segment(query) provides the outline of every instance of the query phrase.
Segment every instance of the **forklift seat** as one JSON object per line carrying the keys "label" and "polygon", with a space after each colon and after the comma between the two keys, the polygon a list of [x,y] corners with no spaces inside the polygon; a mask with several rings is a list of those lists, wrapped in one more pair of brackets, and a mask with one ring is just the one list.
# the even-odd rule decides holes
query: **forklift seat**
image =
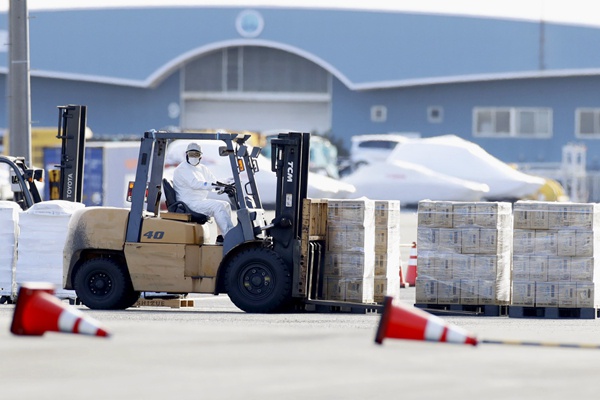
{"label": "forklift seat", "polygon": [[177,201],[176,197],[176,193],[173,187],[171,182],[165,178],[163,178],[162,182],[166,201],[167,209],[169,212],[190,214],[192,221],[199,224],[203,224],[207,222],[209,218],[207,215],[200,213],[195,212],[190,209],[185,203],[181,201]]}

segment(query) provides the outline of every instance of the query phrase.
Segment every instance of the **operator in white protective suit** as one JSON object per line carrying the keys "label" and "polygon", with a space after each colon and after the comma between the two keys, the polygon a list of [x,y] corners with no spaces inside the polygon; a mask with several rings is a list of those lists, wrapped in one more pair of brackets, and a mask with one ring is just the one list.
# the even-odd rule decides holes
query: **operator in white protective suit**
{"label": "operator in white protective suit", "polygon": [[217,242],[222,242],[223,238],[226,234],[233,226],[231,216],[231,207],[229,202],[220,200],[207,199],[210,190],[215,189],[213,185],[217,180],[211,171],[205,165],[199,164],[202,157],[201,147],[196,143],[191,143],[187,146],[186,153],[186,160],[180,163],[174,171],[173,180],[173,187],[176,192],[177,200],[182,201],[188,205],[192,210],[206,215],[215,219],[220,236],[217,238]]}

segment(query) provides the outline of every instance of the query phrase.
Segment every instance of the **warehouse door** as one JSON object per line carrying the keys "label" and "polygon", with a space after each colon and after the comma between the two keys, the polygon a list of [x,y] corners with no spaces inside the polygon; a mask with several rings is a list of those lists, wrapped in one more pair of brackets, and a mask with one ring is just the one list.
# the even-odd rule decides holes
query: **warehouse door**
{"label": "warehouse door", "polygon": [[185,102],[183,128],[188,129],[219,129],[261,131],[276,129],[283,129],[313,132],[327,132],[330,127],[330,107],[329,102],[315,102],[281,101],[277,102],[257,101],[209,101],[189,100]]}
{"label": "warehouse door", "polygon": [[331,126],[331,113],[330,74],[319,66],[301,57],[284,51],[268,48],[251,46],[222,49],[187,63],[183,70],[183,109],[181,124],[183,129],[220,129],[262,131],[276,129],[283,129],[307,131],[322,133],[329,131]]}

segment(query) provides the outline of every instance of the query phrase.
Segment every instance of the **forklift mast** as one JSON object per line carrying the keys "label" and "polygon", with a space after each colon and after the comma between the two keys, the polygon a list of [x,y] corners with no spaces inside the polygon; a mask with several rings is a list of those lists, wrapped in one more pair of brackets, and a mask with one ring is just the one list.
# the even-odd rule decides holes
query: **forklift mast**
{"label": "forklift mast", "polygon": [[270,233],[273,239],[274,250],[281,256],[288,265],[292,265],[294,272],[298,270],[300,255],[300,243],[302,231],[302,209],[303,201],[307,196],[307,190],[309,159],[310,150],[309,146],[310,134],[306,133],[291,132],[286,134],[281,134],[271,141],[272,151],[272,170],[277,174],[277,187],[275,216]]}
{"label": "forklift mast", "polygon": [[60,168],[59,189],[59,199],[76,202],[82,202],[83,198],[83,187],[85,144],[85,132],[87,120],[87,107],[80,105],[69,105],[65,106],[59,106],[59,116],[58,133],[57,138],[62,140]]}

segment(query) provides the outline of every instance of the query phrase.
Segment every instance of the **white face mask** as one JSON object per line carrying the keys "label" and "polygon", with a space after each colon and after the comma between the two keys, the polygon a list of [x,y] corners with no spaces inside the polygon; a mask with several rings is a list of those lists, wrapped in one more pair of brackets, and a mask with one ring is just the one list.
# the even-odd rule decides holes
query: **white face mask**
{"label": "white face mask", "polygon": [[195,166],[197,166],[200,162],[200,158],[196,157],[188,157],[188,161],[190,165]]}

